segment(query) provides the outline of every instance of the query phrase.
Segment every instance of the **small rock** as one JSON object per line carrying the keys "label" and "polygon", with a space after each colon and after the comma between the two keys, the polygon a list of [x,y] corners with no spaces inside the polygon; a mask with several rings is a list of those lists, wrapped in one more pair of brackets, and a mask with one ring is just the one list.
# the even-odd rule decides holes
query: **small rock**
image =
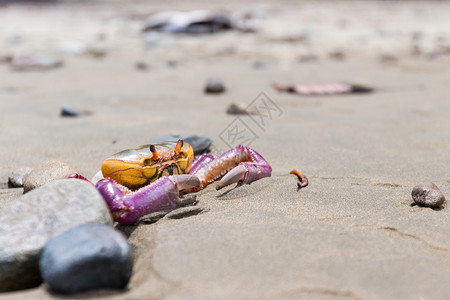
{"label": "small rock", "polygon": [[195,156],[196,155],[207,152],[212,143],[208,137],[194,134],[186,133],[184,134],[172,134],[161,137],[150,142],[150,144],[154,144],[166,142],[176,142],[181,139],[191,145],[194,151]]}
{"label": "small rock", "polygon": [[146,62],[138,61],[140,62],[136,62],[135,67],[137,70],[144,71],[148,70],[148,64]]}
{"label": "small rock", "polygon": [[234,103],[231,103],[228,107],[226,111],[227,114],[234,115],[245,115],[247,114],[246,110],[242,108],[238,105]]}
{"label": "small rock", "polygon": [[55,236],[69,229],[82,224],[91,223],[103,224],[112,226],[112,220],[108,209],[100,193],[90,184],[82,180],[72,179],[65,179],[52,182],[26,194],[13,201],[0,211],[0,292],[27,288],[39,285],[41,281],[39,270],[39,254],[46,243]]}
{"label": "small rock", "polygon": [[69,230],[57,236],[48,242],[43,249],[39,262],[40,270],[43,279],[49,286],[51,290],[61,293],[75,293],[89,290],[110,288],[115,289],[121,289],[126,287],[132,274],[133,260],[131,248],[123,234],[109,226],[96,224],[84,224]]}
{"label": "small rock", "polygon": [[255,106],[248,107],[246,108],[241,108],[243,107],[239,105],[234,103],[231,103],[228,107],[226,113],[232,115],[259,115],[260,113],[257,109],[257,107]]}
{"label": "small rock", "polygon": [[26,177],[23,184],[24,189],[24,193],[34,189],[52,181],[59,179],[67,178],[70,174],[77,173],[71,166],[66,163],[60,161],[54,160],[49,160],[39,165],[30,172]]}
{"label": "small rock", "polygon": [[86,110],[76,110],[70,106],[66,104],[61,106],[60,116],[63,117],[78,117],[83,115],[88,116],[88,115],[92,115],[92,111]]}
{"label": "small rock", "polygon": [[63,105],[61,108],[61,111],[60,116],[65,117],[77,117],[81,115],[80,113],[71,107],[67,105]]}
{"label": "small rock", "polygon": [[444,203],[445,199],[444,195],[434,183],[428,183],[426,184],[418,185],[414,187],[411,194],[414,202],[420,206],[433,207],[433,208],[441,206]]}
{"label": "small rock", "polygon": [[205,87],[204,92],[208,94],[220,94],[224,92],[225,91],[225,87],[221,81],[215,78],[209,78],[207,82]]}
{"label": "small rock", "polygon": [[8,182],[14,187],[21,187],[23,186],[25,177],[32,171],[32,168],[28,167],[22,167],[14,171],[10,174],[8,178]]}
{"label": "small rock", "polygon": [[31,55],[14,58],[10,64],[12,69],[15,71],[43,71],[58,68],[63,66],[63,62],[61,60],[46,54],[38,53]]}

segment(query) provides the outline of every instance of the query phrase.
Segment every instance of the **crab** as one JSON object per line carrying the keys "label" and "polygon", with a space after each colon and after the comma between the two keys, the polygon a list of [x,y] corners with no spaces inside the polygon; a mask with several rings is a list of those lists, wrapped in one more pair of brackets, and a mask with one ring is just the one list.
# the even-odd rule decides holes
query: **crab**
{"label": "crab", "polygon": [[[220,179],[216,186],[217,190],[234,183],[240,184],[248,184],[262,178],[271,176],[271,167],[263,157],[253,149],[240,145],[218,156],[203,154],[194,158],[194,151],[189,144],[180,139],[176,142],[170,142],[142,146],[136,149],[130,149],[119,152],[103,161],[101,169],[104,177],[95,186],[103,197],[112,214],[114,220],[121,224],[132,224],[143,215],[162,210],[169,210],[195,202],[195,195],[186,195],[202,189],[209,184]],[[77,173],[68,177],[88,180]]]}

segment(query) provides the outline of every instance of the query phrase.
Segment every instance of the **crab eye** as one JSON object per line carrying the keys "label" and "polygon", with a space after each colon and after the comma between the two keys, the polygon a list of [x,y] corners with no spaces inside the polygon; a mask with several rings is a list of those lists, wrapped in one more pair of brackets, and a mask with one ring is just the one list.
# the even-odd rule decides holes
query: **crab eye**
{"label": "crab eye", "polygon": [[144,166],[148,166],[154,163],[154,160],[151,158],[146,158],[142,161],[142,165]]}
{"label": "crab eye", "polygon": [[154,145],[152,145],[154,144],[150,145],[150,151],[151,151],[153,155],[153,159],[155,159],[155,160],[159,158],[159,156]]}
{"label": "crab eye", "polygon": [[176,155],[180,154],[182,148],[184,143],[182,139],[179,139],[175,147],[175,154],[178,154]]}

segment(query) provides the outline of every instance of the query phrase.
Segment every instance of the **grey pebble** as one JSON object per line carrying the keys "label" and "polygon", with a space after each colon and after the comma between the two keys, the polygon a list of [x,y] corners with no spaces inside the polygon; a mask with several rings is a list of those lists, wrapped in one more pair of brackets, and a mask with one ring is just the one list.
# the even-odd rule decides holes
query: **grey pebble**
{"label": "grey pebble", "polygon": [[227,108],[226,113],[232,115],[246,115],[248,114],[246,110],[238,105],[234,103],[231,103]]}
{"label": "grey pebble", "polygon": [[192,146],[195,155],[203,153],[208,152],[210,147],[212,143],[211,139],[205,136],[198,135],[189,133],[182,134],[172,134],[160,137],[150,142],[150,144],[154,144],[166,142],[176,142],[180,139],[188,143]]}
{"label": "grey pebble", "polygon": [[8,182],[14,187],[22,187],[24,183],[25,178],[32,170],[32,168],[30,167],[22,167],[12,172],[11,173],[8,178]]}
{"label": "grey pebble", "polygon": [[227,108],[226,113],[232,115],[258,115],[260,114],[258,110],[257,110],[255,106],[248,107],[246,108],[242,108],[244,107],[234,103],[231,103]]}
{"label": "grey pebble", "polygon": [[215,78],[209,78],[204,89],[204,92],[207,94],[220,94],[224,92],[225,91],[225,87],[223,83],[219,80]]}
{"label": "grey pebble", "polygon": [[123,234],[117,230],[109,226],[96,224],[84,224],[69,230],[57,236],[48,242],[43,249],[39,262],[40,270],[43,279],[49,286],[52,291],[68,294],[98,289],[122,289],[126,287],[131,277],[133,265],[133,258],[131,248]]}
{"label": "grey pebble", "polygon": [[142,61],[139,61],[135,63],[135,69],[142,71],[145,71],[149,69],[147,68],[149,68],[147,63]]}
{"label": "grey pebble", "polygon": [[67,163],[56,160],[50,160],[42,163],[32,170],[26,177],[23,184],[25,193],[43,185],[57,179],[62,179],[66,178],[71,174],[76,173],[76,171],[69,165]]}
{"label": "grey pebble", "polygon": [[414,202],[420,206],[423,206],[435,208],[440,206],[445,202],[445,197],[438,187],[433,183],[428,183],[426,184],[422,184],[414,187],[411,194]]}
{"label": "grey pebble", "polygon": [[63,105],[62,107],[61,105],[61,114],[60,112],[61,117],[77,117],[81,116],[81,113],[80,113],[71,107],[72,106],[67,105]]}
{"label": "grey pebble", "polygon": [[27,288],[39,285],[41,281],[38,264],[39,254],[46,243],[55,236],[69,229],[82,224],[91,223],[105,224],[112,226],[112,220],[108,209],[101,195],[90,183],[77,179],[64,179],[51,182],[12,201],[0,211],[0,292]]}
{"label": "grey pebble", "polygon": [[136,221],[137,225],[139,223],[150,224],[154,223],[161,219],[171,211],[168,210],[162,210],[164,211],[159,211],[148,214],[143,216]]}

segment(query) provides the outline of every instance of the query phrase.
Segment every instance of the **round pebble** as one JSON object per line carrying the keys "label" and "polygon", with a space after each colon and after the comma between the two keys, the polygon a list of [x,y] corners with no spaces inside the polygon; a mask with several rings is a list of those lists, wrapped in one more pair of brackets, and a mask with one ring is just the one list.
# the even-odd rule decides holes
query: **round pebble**
{"label": "round pebble", "polygon": [[10,184],[14,187],[22,187],[24,183],[25,178],[32,170],[32,168],[28,167],[22,167],[14,171],[9,175],[8,180]]}
{"label": "round pebble", "polygon": [[413,199],[415,203],[421,206],[431,207],[435,208],[440,206],[444,203],[445,199],[444,195],[434,183],[428,183],[426,184],[418,185],[414,187],[411,194]]}
{"label": "round pebble", "polygon": [[105,224],[112,226],[113,222],[108,208],[102,196],[90,183],[77,179],[62,179],[47,184],[21,196],[4,207],[0,211],[0,292],[29,288],[41,284],[41,278],[38,265],[40,252],[50,239],[78,225],[90,223]]}
{"label": "round pebble", "polygon": [[25,178],[23,185],[25,193],[52,181],[59,179],[63,179],[74,173],[77,173],[71,166],[66,163],[56,160],[49,160],[39,165],[30,172]]}
{"label": "round pebble", "polygon": [[99,289],[122,289],[126,287],[132,274],[133,260],[131,248],[123,234],[109,226],[94,224],[86,224],[74,228],[65,232],[49,241],[44,248],[41,255],[39,263],[41,274],[44,281],[49,285],[50,289],[56,292],[67,294]]}
{"label": "round pebble", "polygon": [[142,61],[139,61],[135,63],[135,69],[142,71],[145,71],[149,69],[147,68],[149,68],[147,63]]}
{"label": "round pebble", "polygon": [[221,81],[215,78],[209,78],[205,87],[204,92],[208,94],[219,94],[224,92],[225,91],[225,87]]}
{"label": "round pebble", "polygon": [[61,107],[60,116],[63,117],[77,117],[81,116],[81,114],[70,106],[68,105],[64,105]]}

